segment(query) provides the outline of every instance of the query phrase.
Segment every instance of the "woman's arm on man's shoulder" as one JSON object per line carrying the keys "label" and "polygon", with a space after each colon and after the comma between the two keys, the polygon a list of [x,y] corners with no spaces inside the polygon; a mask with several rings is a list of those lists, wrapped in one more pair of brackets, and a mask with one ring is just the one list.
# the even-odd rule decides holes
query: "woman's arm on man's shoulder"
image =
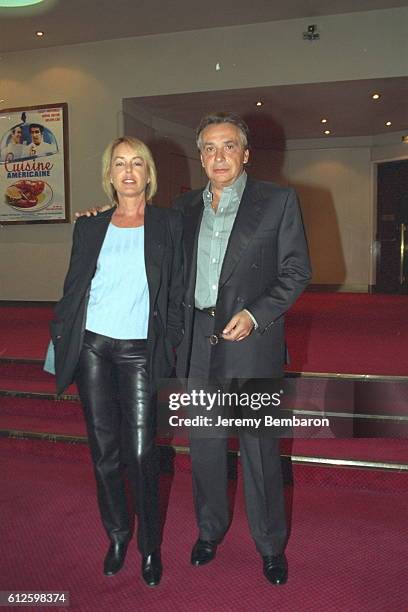
{"label": "woman's arm on man's shoulder", "polygon": [[114,207],[114,204],[104,204],[106,205],[91,208],[85,211],[79,211],[75,212],[75,219],[78,219],[83,216],[89,217],[98,215],[98,213],[104,212]]}

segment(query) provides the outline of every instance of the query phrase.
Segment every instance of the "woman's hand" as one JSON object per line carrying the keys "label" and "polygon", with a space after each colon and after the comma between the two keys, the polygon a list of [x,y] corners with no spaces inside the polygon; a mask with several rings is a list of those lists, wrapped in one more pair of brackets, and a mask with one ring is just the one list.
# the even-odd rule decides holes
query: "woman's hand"
{"label": "woman's hand", "polygon": [[75,212],[75,218],[77,219],[83,216],[87,216],[88,217],[92,216],[96,216],[99,214],[98,213],[106,211],[113,207],[113,205],[106,204],[98,207],[94,207],[85,211],[81,211]]}

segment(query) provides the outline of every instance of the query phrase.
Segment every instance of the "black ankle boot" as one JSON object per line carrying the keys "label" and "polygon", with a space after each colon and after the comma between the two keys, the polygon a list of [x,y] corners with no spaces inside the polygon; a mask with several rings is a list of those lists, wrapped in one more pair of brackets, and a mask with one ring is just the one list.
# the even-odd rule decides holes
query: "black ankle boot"
{"label": "black ankle boot", "polygon": [[111,543],[105,558],[104,563],[104,574],[107,576],[112,576],[118,573],[122,568],[125,560],[128,544],[128,542],[121,542],[116,541]]}
{"label": "black ankle boot", "polygon": [[148,586],[153,587],[158,585],[161,579],[162,573],[162,566],[160,554],[160,550],[158,549],[150,554],[142,557],[142,576],[145,582]]}

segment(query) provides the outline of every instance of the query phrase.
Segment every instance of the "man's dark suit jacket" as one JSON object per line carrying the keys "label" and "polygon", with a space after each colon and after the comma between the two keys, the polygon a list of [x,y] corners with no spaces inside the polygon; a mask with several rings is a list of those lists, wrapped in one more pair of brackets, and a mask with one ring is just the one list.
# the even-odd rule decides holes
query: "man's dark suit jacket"
{"label": "man's dark suit jacket", "polygon": [[[239,342],[220,341],[212,350],[209,376],[214,380],[223,380],[231,378],[266,378],[282,376],[285,359],[284,315],[309,282],[311,274],[307,245],[300,210],[294,189],[254,180],[249,176],[231,233],[221,272],[216,307],[215,332],[220,334],[233,315],[246,308],[253,314],[260,327],[244,340]],[[196,280],[198,236],[203,212],[203,189],[186,193],[176,200],[175,207],[184,213],[184,270],[186,291],[185,300],[185,334],[178,350],[177,374],[181,378],[187,377],[192,343],[194,312],[194,296]]]}
{"label": "man's dark suit jacket", "polygon": [[[183,297],[182,256],[182,223],[180,213],[170,210],[148,205],[145,211],[145,263],[148,283],[150,304],[148,326],[148,357],[149,371],[153,389],[158,378],[169,376],[173,368],[174,353],[172,348],[179,344],[183,333],[183,322],[182,301]],[[98,257],[113,213],[114,208],[93,217],[80,217],[75,225],[70,263],[64,286],[63,296],[55,308],[55,319],[50,323],[51,335],[55,348],[55,360],[57,392],[61,393],[73,381],[82,345],[91,282],[95,272]]]}

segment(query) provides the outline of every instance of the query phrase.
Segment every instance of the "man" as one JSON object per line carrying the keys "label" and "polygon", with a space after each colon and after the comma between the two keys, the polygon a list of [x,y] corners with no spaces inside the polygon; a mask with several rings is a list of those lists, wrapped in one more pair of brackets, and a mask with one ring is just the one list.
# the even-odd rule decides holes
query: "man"
{"label": "man", "polygon": [[25,156],[28,157],[44,156],[45,155],[55,153],[55,149],[54,146],[44,141],[43,138],[44,127],[39,124],[31,123],[29,129],[32,143],[26,146],[25,152]]}
{"label": "man", "polygon": [[[307,285],[311,275],[307,248],[301,216],[295,193],[292,189],[254,180],[247,176],[244,167],[249,160],[248,127],[237,115],[223,113],[204,116],[197,130],[197,142],[203,167],[209,180],[205,189],[186,193],[177,199],[175,206],[184,212],[184,237],[186,293],[185,300],[185,335],[178,351],[178,375],[184,378],[220,381],[231,379],[277,378],[282,376],[285,356],[284,327],[284,314]],[[286,530],[283,489],[278,439],[262,433],[257,435],[240,429],[239,436],[247,515],[252,536],[263,561],[264,576],[273,584],[284,584],[287,579],[287,563],[284,553]],[[200,437],[193,434],[190,438],[194,499],[199,535],[192,551],[191,564],[200,566],[213,560],[217,549],[229,526],[227,487],[227,439],[220,437]]]}
{"label": "man", "polygon": [[10,137],[7,145],[2,149],[1,156],[2,161],[12,162],[14,160],[21,159],[23,151],[22,134],[22,129],[20,125],[18,125],[11,129]]}

